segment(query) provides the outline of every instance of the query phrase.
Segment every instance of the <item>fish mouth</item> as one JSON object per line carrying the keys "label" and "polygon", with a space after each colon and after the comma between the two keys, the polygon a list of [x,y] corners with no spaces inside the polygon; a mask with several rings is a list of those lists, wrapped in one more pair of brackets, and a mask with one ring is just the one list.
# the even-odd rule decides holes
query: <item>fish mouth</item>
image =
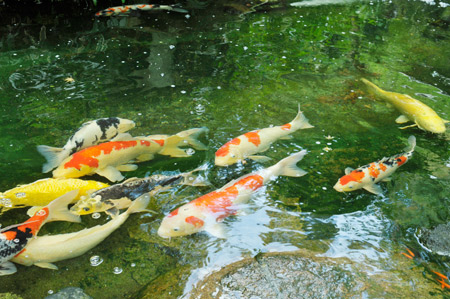
{"label": "fish mouth", "polygon": [[343,188],[337,185],[336,185],[332,187],[334,188],[334,189],[339,192],[344,192]]}

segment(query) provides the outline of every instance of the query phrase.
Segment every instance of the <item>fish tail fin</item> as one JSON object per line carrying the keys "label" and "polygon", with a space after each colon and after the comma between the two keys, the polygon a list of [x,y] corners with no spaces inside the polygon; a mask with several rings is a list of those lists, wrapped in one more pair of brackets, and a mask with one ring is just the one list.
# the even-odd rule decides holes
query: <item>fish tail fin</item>
{"label": "fish tail fin", "polygon": [[382,95],[384,91],[373,83],[364,78],[359,79],[365,84],[368,89],[369,92],[375,95]]}
{"label": "fish tail fin", "polygon": [[198,140],[198,136],[204,132],[206,132],[209,130],[206,128],[196,128],[194,129],[186,130],[166,138],[164,148],[158,154],[164,155],[168,155],[174,157],[186,157],[190,156],[187,152],[179,147],[183,146],[191,146],[195,149],[200,150],[206,150],[207,146]]}
{"label": "fish tail fin", "polygon": [[150,195],[147,193],[140,196],[136,199],[135,199],[127,210],[126,213],[130,214],[134,213],[145,212],[154,212],[146,209],[149,203],[150,199]]}
{"label": "fish tail fin", "polygon": [[182,185],[195,186],[210,186],[211,184],[208,180],[208,179],[202,176],[194,174],[195,172],[202,171],[206,170],[208,168],[208,164],[206,162],[205,164],[187,173],[183,174],[183,180],[181,183]]}
{"label": "fish tail fin", "polygon": [[172,11],[182,13],[188,13],[188,11],[184,9],[176,7],[174,7],[173,6]]}
{"label": "fish tail fin", "polygon": [[414,151],[416,144],[416,140],[415,136],[411,135],[408,139],[408,143],[409,143],[408,147],[405,148],[405,151],[411,152]]}
{"label": "fish tail fin", "polygon": [[47,161],[48,162],[43,165],[42,172],[46,173],[57,167],[62,162],[63,158],[64,157],[60,154],[63,150],[63,148],[49,147],[51,146],[42,145],[38,145],[37,147],[37,151],[43,156],[44,156]]}
{"label": "fish tail fin", "polygon": [[77,190],[73,190],[57,198],[47,205],[49,211],[49,215],[45,222],[56,221],[81,222],[80,216],[74,214],[69,211],[68,206],[77,196],[79,191]]}
{"label": "fish tail fin", "polygon": [[291,122],[292,127],[294,130],[301,129],[313,128],[314,126],[309,123],[309,121],[300,109],[300,103],[298,106],[298,113],[294,120],[292,121]]}
{"label": "fish tail fin", "polygon": [[299,177],[304,175],[308,173],[295,165],[307,154],[307,150],[303,150],[301,151],[296,153],[289,156],[289,157],[285,158],[277,163],[274,167],[278,167],[278,175],[295,177]]}

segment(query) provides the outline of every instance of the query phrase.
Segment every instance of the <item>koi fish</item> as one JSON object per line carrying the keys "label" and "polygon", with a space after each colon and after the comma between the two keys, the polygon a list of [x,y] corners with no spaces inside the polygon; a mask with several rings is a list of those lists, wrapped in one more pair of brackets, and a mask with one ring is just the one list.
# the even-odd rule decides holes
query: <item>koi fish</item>
{"label": "koi fish", "polygon": [[102,118],[84,123],[69,139],[63,148],[58,148],[42,145],[37,146],[38,152],[46,158],[47,162],[43,166],[42,172],[46,173],[59,166],[64,159],[80,150],[109,140],[115,137],[120,133],[123,133],[135,127],[135,123],[133,121],[116,117],[111,117],[109,118]]}
{"label": "koi fish", "polygon": [[139,11],[149,11],[164,10],[178,12],[183,13],[187,13],[188,11],[180,8],[174,7],[168,5],[150,4],[134,4],[136,5],[131,5],[111,7],[103,10],[96,13],[95,16],[99,17],[102,16],[126,16],[135,13]]}
{"label": "koi fish", "polygon": [[96,246],[124,223],[132,213],[145,212],[150,199],[150,197],[146,194],[135,200],[128,210],[103,225],[99,225],[76,232],[64,234],[54,235],[38,236],[29,241],[27,247],[10,260],[15,263],[27,266],[35,265],[39,267],[57,270],[59,268],[52,263],[80,256]]}
{"label": "koi fish", "polygon": [[402,124],[410,121],[416,124],[399,128],[404,129],[411,127],[418,126],[420,129],[434,133],[444,133],[446,130],[445,123],[450,122],[439,117],[433,109],[421,102],[407,95],[393,92],[389,92],[381,89],[366,79],[362,78],[361,80],[368,88],[371,93],[380,98],[393,105],[401,114],[396,120],[396,123]]}
{"label": "koi fish", "polygon": [[333,187],[336,191],[341,192],[353,191],[362,188],[374,194],[382,194],[381,186],[375,184],[381,181],[388,181],[390,175],[403,165],[412,157],[416,143],[416,139],[413,135],[408,138],[409,148],[405,149],[406,152],[390,157],[385,157],[380,160],[358,168],[354,170],[351,168],[345,168],[345,175],[339,179],[337,183]]}
{"label": "koi fish", "polygon": [[10,226],[0,230],[0,276],[12,274],[17,271],[15,265],[9,262],[14,256],[19,255],[24,251],[27,245],[36,235],[40,229],[45,223],[53,221],[61,221],[80,222],[80,217],[69,212],[67,206],[76,196],[78,191],[74,190],[54,200],[47,206],[36,212],[33,216],[23,223]]}
{"label": "koi fish", "polygon": [[105,212],[113,218],[117,216],[120,209],[128,208],[134,200],[145,193],[149,193],[153,196],[155,193],[166,190],[175,185],[207,186],[209,182],[200,179],[192,173],[206,168],[200,167],[192,171],[175,175],[154,175],[144,178],[130,178],[122,183],[113,185],[99,190],[93,193],[87,198],[83,198],[70,208],[74,214],[85,215],[97,212]]}
{"label": "koi fish", "polygon": [[1,193],[0,194],[0,207],[3,212],[10,209],[28,206],[39,206],[39,208],[48,204],[56,198],[73,190],[79,190],[78,195],[74,197],[73,201],[77,201],[82,196],[86,196],[89,192],[110,186],[107,184],[91,180],[71,179],[62,180],[58,179],[48,178],[46,179],[42,179],[29,184],[19,186]]}
{"label": "koi fish", "polygon": [[286,176],[299,177],[305,175],[305,171],[297,167],[296,163],[302,159],[306,153],[305,149],[282,160],[276,164],[268,168],[249,174],[243,176],[230,182],[221,188],[200,197],[176,209],[164,217],[158,231],[159,236],[165,238],[189,235],[204,230],[217,237],[224,238],[224,229],[222,224],[218,222],[231,215],[236,213],[239,206],[247,202],[250,198],[253,192],[261,188],[268,182],[281,175]]}
{"label": "koi fish", "polygon": [[198,150],[203,150],[207,148],[205,145],[196,139],[201,133],[209,131],[207,128],[198,128],[187,130],[171,136],[165,135],[153,135],[145,137],[136,137],[131,140],[121,141],[111,141],[87,148],[75,153],[64,160],[58,168],[53,171],[54,178],[74,178],[86,175],[98,174],[113,182],[119,181],[124,178],[120,171],[133,171],[137,169],[137,165],[133,164],[127,164],[132,160],[136,162],[142,162],[152,160],[155,154],[166,155],[173,157],[187,157],[191,155],[179,146],[189,145]]}
{"label": "koi fish", "polygon": [[297,115],[293,121],[284,125],[266,128],[249,132],[230,140],[217,150],[215,154],[215,165],[220,166],[228,166],[248,158],[261,161],[268,161],[270,158],[263,156],[256,156],[253,154],[266,151],[275,140],[283,138],[287,139],[291,137],[288,135],[300,129],[314,128],[311,124],[309,124],[308,120],[300,110],[300,104],[299,106],[299,110]]}

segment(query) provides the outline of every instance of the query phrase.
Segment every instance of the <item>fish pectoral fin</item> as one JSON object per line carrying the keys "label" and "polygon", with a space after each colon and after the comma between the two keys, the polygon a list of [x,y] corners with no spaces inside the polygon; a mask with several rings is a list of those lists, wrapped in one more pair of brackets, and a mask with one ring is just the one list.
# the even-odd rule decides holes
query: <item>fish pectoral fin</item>
{"label": "fish pectoral fin", "polygon": [[400,115],[395,121],[395,122],[400,124],[405,123],[411,121],[408,117],[404,115]]}
{"label": "fish pectoral fin", "polygon": [[113,182],[120,181],[123,179],[124,179],[124,177],[120,172],[119,170],[112,166],[108,166],[108,167],[100,169],[97,169],[96,172],[99,175],[104,177]]}
{"label": "fish pectoral fin", "polygon": [[271,158],[266,156],[257,156],[254,155],[246,157],[255,161],[262,162],[266,162],[271,160]]}
{"label": "fish pectoral fin", "polygon": [[0,265],[0,276],[6,275],[10,275],[16,273],[14,272],[18,272],[17,271],[16,267],[12,262],[6,261],[1,264]]}
{"label": "fish pectoral fin", "polygon": [[39,267],[53,270],[58,270],[58,267],[55,265],[51,263],[45,262],[38,262],[40,263],[35,263],[34,265]]}
{"label": "fish pectoral fin", "polygon": [[116,166],[116,169],[119,171],[133,171],[137,169],[138,167],[137,165],[133,164],[124,164],[122,165]]}
{"label": "fish pectoral fin", "polygon": [[387,177],[381,180],[381,181],[385,182],[389,182],[393,179],[391,177]]}
{"label": "fish pectoral fin", "polygon": [[411,125],[402,127],[399,128],[401,129],[406,129],[411,127],[415,127],[419,125],[416,124]]}
{"label": "fish pectoral fin", "polygon": [[109,209],[104,212],[108,215],[111,216],[112,219],[116,218],[119,214],[119,209],[115,207],[113,207]]}
{"label": "fish pectoral fin", "polygon": [[354,169],[350,167],[347,167],[345,170],[345,174],[347,175],[351,173]]}
{"label": "fish pectoral fin", "polygon": [[208,225],[205,227],[205,231],[217,238],[221,238],[223,239],[227,237],[227,235],[226,226],[222,223],[213,223],[215,224]]}
{"label": "fish pectoral fin", "polygon": [[380,195],[381,193],[382,195],[382,189],[379,185],[373,184],[369,184],[371,185],[367,185],[362,188],[374,194]]}
{"label": "fish pectoral fin", "polygon": [[42,206],[34,206],[30,208],[27,211],[27,215],[31,217],[38,211],[42,209],[44,207]]}
{"label": "fish pectoral fin", "polygon": [[153,154],[144,154],[142,155],[141,155],[136,158],[136,162],[142,162],[151,160],[155,157],[154,156]]}
{"label": "fish pectoral fin", "polygon": [[119,134],[115,136],[115,137],[110,140],[111,141],[127,141],[136,139],[130,134],[128,133],[119,133]]}

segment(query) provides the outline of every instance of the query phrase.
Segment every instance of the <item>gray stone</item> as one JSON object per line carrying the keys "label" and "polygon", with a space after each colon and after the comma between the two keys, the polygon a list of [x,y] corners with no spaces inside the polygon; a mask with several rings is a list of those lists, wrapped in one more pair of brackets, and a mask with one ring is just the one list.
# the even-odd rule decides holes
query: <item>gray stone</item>
{"label": "gray stone", "polygon": [[81,288],[73,287],[68,287],[59,291],[58,293],[45,297],[45,299],[93,299],[89,295],[85,294],[83,290]]}

